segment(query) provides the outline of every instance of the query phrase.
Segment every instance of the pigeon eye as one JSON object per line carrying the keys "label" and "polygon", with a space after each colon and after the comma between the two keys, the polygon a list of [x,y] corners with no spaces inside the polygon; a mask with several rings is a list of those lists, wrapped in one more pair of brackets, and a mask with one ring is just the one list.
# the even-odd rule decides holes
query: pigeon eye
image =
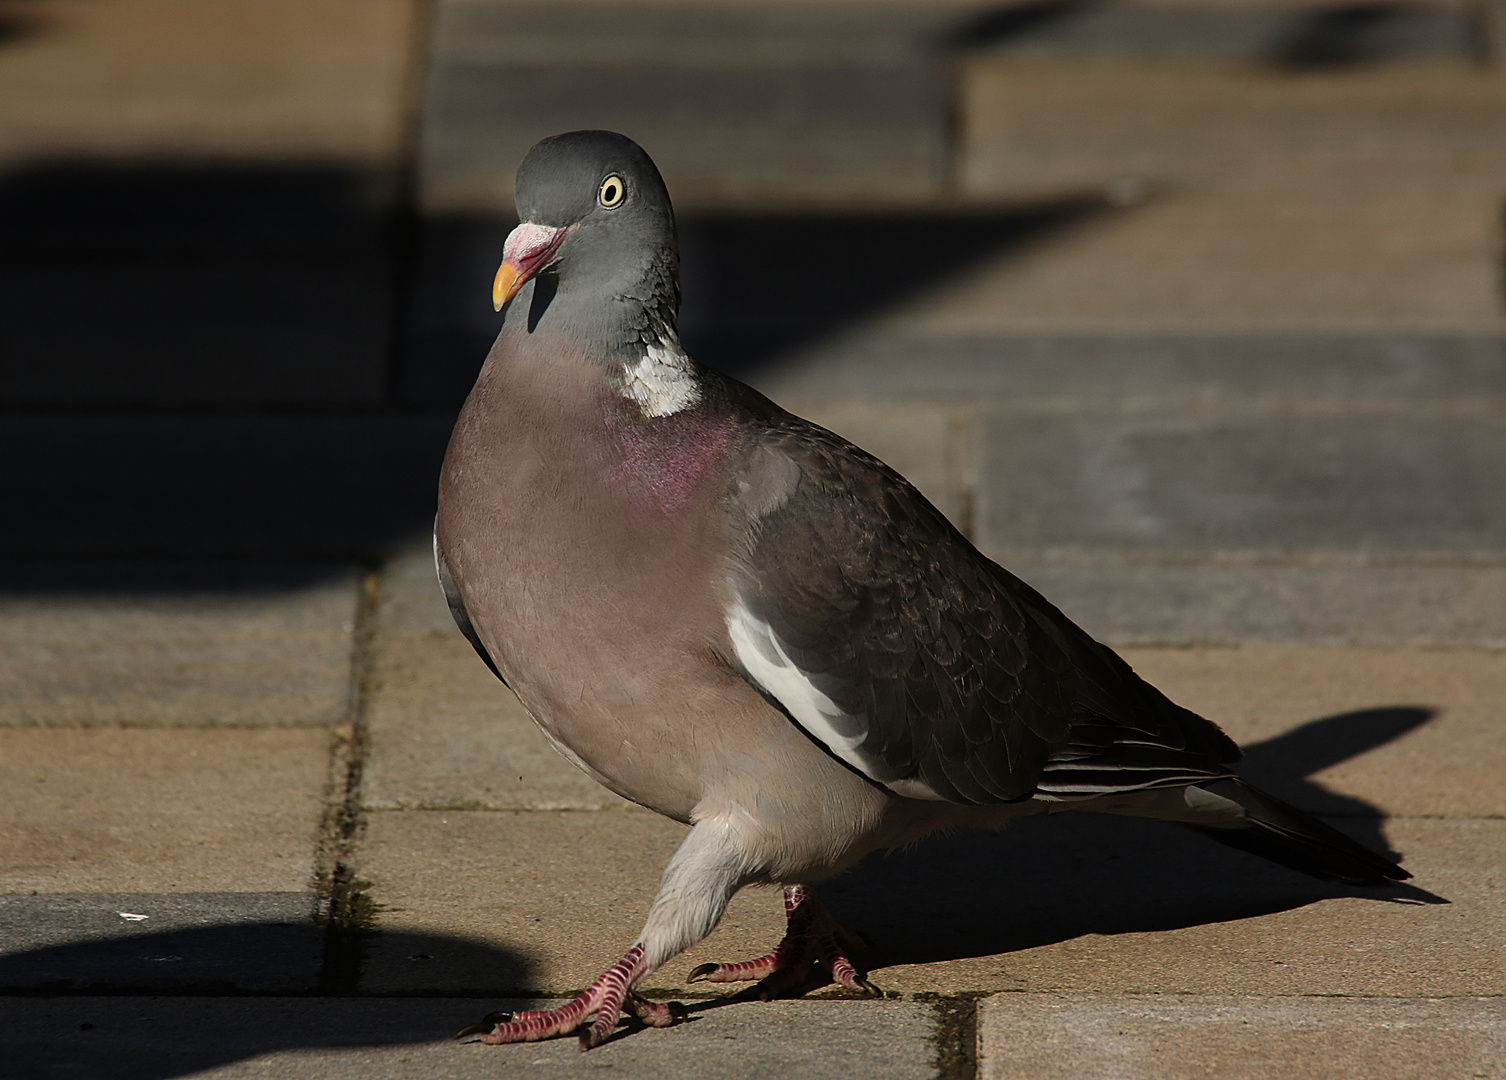
{"label": "pigeon eye", "polygon": [[611,209],[622,203],[625,193],[625,184],[619,176],[614,174],[608,176],[601,184],[598,195],[598,203],[604,208]]}

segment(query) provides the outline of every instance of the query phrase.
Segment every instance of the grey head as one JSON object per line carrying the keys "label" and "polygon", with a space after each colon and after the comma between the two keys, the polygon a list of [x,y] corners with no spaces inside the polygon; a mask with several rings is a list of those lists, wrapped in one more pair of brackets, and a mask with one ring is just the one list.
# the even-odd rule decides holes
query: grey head
{"label": "grey head", "polygon": [[664,182],[650,157],[633,140],[609,131],[575,131],[545,139],[531,148],[518,169],[515,191],[520,224],[509,237],[494,286],[494,303],[499,311],[530,281],[535,281],[526,318],[527,333],[547,318],[589,339],[597,339],[613,351],[651,346],[678,350],[677,317],[679,304],[678,261],[674,215]]}

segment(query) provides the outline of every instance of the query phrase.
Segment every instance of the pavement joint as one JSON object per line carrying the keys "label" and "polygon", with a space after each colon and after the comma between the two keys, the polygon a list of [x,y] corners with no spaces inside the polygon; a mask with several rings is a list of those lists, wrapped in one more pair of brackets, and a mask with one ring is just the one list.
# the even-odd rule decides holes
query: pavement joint
{"label": "pavement joint", "polygon": [[324,963],[320,975],[320,990],[330,993],[352,993],[359,984],[364,940],[372,925],[373,911],[366,891],[370,885],[355,874],[351,864],[364,830],[364,814],[360,800],[361,779],[368,751],[367,712],[373,690],[374,646],[379,618],[381,575],[370,571],[363,576],[361,597],[352,634],[350,683],[345,721],[336,730],[331,751],[329,792],[316,855],[315,890],[319,900],[319,919],[326,927]]}

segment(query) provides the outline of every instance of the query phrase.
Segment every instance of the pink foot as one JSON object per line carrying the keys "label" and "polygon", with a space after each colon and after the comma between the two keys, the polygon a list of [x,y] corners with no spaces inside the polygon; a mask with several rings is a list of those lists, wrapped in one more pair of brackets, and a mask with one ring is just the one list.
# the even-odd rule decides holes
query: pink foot
{"label": "pink foot", "polygon": [[691,972],[689,981],[731,982],[760,981],[759,996],[766,1001],[789,992],[804,982],[813,963],[819,960],[836,983],[866,996],[878,996],[880,991],[856,972],[847,954],[856,951],[861,943],[837,923],[816,897],[802,885],[785,887],[784,896],[788,932],[773,952],[755,960],[731,964],[704,963]]}
{"label": "pink foot", "polygon": [[632,991],[631,987],[648,972],[642,960],[643,947],[636,944],[626,955],[601,976],[581,995],[566,1005],[552,1010],[503,1012],[490,1014],[479,1024],[469,1026],[457,1034],[457,1038],[480,1034],[482,1043],[493,1044],[534,1041],[572,1033],[594,1014],[596,1019],[589,1028],[580,1031],[581,1050],[586,1050],[598,1045],[608,1037],[624,1010],[650,1027],[668,1027],[681,1018],[684,1010],[675,1003],[659,1003],[648,1001]]}

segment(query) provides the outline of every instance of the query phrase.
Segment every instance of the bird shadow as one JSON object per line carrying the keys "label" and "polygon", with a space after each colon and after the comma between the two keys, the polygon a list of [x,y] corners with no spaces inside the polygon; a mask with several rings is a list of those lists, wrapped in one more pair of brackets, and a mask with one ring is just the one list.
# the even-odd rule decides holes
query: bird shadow
{"label": "bird shadow", "polygon": [[[1084,936],[1162,931],[1238,920],[1294,909],[1333,896],[1364,896],[1396,902],[1445,902],[1422,889],[1400,884],[1385,890],[1355,890],[1323,883],[1214,842],[1190,830],[1150,821],[1084,813],[1024,819],[1002,832],[963,831],[933,838],[903,852],[873,855],[820,891],[839,920],[870,939],[875,949],[863,958],[870,968],[997,955],[1063,942]],[[1383,834],[1384,811],[1362,799],[1331,792],[1310,775],[1402,736],[1432,719],[1434,709],[1392,705],[1324,717],[1246,749],[1244,776],[1307,810],[1333,816],[1334,825],[1368,847],[1394,855]]]}

